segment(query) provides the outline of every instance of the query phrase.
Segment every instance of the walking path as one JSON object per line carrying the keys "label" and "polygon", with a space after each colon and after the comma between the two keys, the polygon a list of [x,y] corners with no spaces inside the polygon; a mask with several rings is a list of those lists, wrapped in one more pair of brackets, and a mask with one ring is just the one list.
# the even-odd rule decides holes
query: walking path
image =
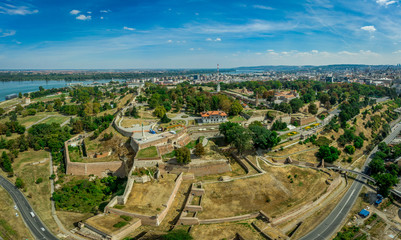
{"label": "walking path", "polygon": [[[67,230],[59,219],[56,213],[54,200],[51,197],[51,207],[52,215],[59,228],[65,235],[69,236],[74,239],[81,240],[87,240],[75,234],[74,234]],[[50,154],[50,175],[52,175],[54,174],[53,169],[53,165],[51,153]],[[51,196],[53,196],[54,190],[54,179],[51,179]]]}

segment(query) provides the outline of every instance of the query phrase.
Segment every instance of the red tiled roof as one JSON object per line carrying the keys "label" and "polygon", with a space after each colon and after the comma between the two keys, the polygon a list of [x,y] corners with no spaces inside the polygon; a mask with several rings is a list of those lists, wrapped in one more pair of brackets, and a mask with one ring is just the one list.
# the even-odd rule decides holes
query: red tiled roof
{"label": "red tiled roof", "polygon": [[208,117],[216,115],[222,116],[223,117],[228,115],[225,112],[221,111],[208,111],[206,112],[202,112],[201,115],[203,117]]}

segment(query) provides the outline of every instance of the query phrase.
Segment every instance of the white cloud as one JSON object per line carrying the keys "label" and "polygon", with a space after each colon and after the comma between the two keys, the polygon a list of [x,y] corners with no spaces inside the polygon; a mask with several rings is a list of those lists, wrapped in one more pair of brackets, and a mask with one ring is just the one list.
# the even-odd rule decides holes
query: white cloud
{"label": "white cloud", "polygon": [[372,25],[368,26],[365,26],[361,27],[361,29],[369,32],[372,33],[376,31],[376,28]]}
{"label": "white cloud", "polygon": [[192,51],[196,50],[193,48],[188,49],[191,51]]}
{"label": "white cloud", "polygon": [[107,13],[111,12],[111,10],[100,10],[101,13]]}
{"label": "white cloud", "polygon": [[393,4],[397,2],[398,1],[392,0],[377,0],[376,3],[382,6],[388,6]]}
{"label": "white cloud", "polygon": [[401,50],[397,50],[397,51],[392,52],[395,54],[400,54],[401,52]]}
{"label": "white cloud", "polygon": [[173,41],[171,39],[166,42],[171,43],[173,42]]}
{"label": "white cloud", "polygon": [[70,13],[72,15],[76,15],[80,13],[80,11],[78,10],[71,10]]}
{"label": "white cloud", "polygon": [[124,30],[133,31],[136,29],[134,28],[124,26],[123,28]]}
{"label": "white cloud", "polygon": [[31,9],[31,7],[29,6],[18,6],[6,3],[0,3],[0,12],[1,14],[18,15],[22,15],[35,14],[39,12],[37,9]]}
{"label": "white cloud", "polygon": [[88,14],[92,14],[92,12],[91,11],[87,11]]}
{"label": "white cloud", "polygon": [[319,53],[319,51],[317,50],[312,50],[311,52],[315,54]]}
{"label": "white cloud", "polygon": [[83,20],[83,21],[87,20],[91,20],[92,19],[90,15],[86,15],[88,16],[82,14],[76,17],[77,20]]}
{"label": "white cloud", "polygon": [[13,36],[17,33],[16,32],[15,30],[3,31],[0,29],[0,37],[6,37]]}
{"label": "white cloud", "polygon": [[222,39],[218,37],[214,39],[210,38],[206,38],[206,41],[213,41],[218,42],[222,41]]}
{"label": "white cloud", "polygon": [[101,15],[100,19],[104,19],[103,15],[102,17]]}
{"label": "white cloud", "polygon": [[253,5],[254,8],[265,10],[274,10],[274,8],[268,6],[260,5]]}

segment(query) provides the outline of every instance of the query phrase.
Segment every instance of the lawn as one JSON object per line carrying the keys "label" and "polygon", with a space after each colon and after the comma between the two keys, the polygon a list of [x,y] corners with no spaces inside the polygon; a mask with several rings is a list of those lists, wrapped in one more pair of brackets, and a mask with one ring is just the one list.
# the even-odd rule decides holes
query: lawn
{"label": "lawn", "polygon": [[[12,199],[7,192],[7,191],[0,187],[0,238],[3,238],[4,240],[21,239],[33,239],[28,229],[25,225],[18,211],[14,209],[14,203]],[[20,216],[16,217],[15,213],[18,213]]]}
{"label": "lawn", "polygon": [[156,147],[154,146],[149,147],[144,149],[141,149],[137,154],[136,158],[153,158],[158,156],[158,152]]}
{"label": "lawn", "polygon": [[238,116],[229,117],[228,120],[232,122],[242,122],[247,120],[241,116],[238,115]]}
{"label": "lawn", "polygon": [[52,117],[51,117],[47,119],[40,123],[52,124],[51,123],[63,124],[61,123],[63,123],[70,118],[67,116],[54,116]]}

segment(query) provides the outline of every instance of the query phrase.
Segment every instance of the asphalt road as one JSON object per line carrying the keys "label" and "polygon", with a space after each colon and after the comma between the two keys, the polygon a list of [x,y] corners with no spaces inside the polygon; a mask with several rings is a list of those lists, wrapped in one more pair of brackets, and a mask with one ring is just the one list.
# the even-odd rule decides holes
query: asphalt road
{"label": "asphalt road", "polygon": [[[345,195],[340,201],[334,209],[316,228],[300,239],[301,240],[319,240],[330,239],[331,237],[340,226],[354,204],[361,191],[363,184],[362,182],[365,181],[362,177],[358,175],[357,180],[359,181],[354,181],[352,185]],[[392,133],[383,141],[388,144],[397,136],[401,129],[401,123],[397,123],[394,127]],[[376,146],[369,156],[363,167],[363,173],[371,160],[373,155],[378,151]]]}
{"label": "asphalt road", "polygon": [[[46,227],[39,218],[30,205],[22,193],[11,183],[6,179],[0,175],[0,184],[10,195],[13,199],[17,206],[21,216],[35,238],[39,240],[57,240],[58,238],[53,235]],[[30,212],[34,212],[35,218],[31,216]],[[43,232],[42,227],[44,230]]]}

